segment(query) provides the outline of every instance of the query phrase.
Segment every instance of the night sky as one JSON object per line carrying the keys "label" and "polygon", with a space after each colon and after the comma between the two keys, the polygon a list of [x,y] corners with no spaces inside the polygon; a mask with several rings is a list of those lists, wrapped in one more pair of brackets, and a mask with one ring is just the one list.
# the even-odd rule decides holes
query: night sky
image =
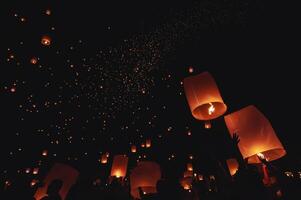
{"label": "night sky", "polygon": [[[10,176],[18,170],[36,166],[39,161],[43,150],[48,150],[48,163],[65,162],[83,171],[102,168],[99,159],[103,153],[109,152],[111,161],[114,154],[127,154],[130,158],[132,166],[138,160],[155,160],[164,167],[176,166],[182,172],[190,155],[195,156],[193,161],[200,170],[214,170],[211,154],[222,160],[231,156],[229,135],[222,117],[212,121],[212,129],[206,131],[202,122],[194,119],[191,114],[186,100],[181,82],[185,77],[207,71],[211,73],[215,79],[230,113],[251,104],[255,105],[267,116],[287,151],[288,155],[279,161],[290,167],[301,165],[299,139],[299,118],[294,116],[300,112],[299,99],[298,51],[293,50],[298,47],[296,38],[298,33],[293,30],[291,17],[285,13],[283,5],[272,5],[258,0],[211,0],[174,2],[169,0],[162,2],[127,1],[106,3],[83,1],[12,1],[0,2],[1,37],[0,42],[1,157],[1,175]],[[152,139],[152,147],[148,149],[139,147],[147,139]],[[51,43],[48,47],[40,43],[43,36],[51,37]],[[131,144],[138,146],[138,152],[134,155],[130,151]]]}

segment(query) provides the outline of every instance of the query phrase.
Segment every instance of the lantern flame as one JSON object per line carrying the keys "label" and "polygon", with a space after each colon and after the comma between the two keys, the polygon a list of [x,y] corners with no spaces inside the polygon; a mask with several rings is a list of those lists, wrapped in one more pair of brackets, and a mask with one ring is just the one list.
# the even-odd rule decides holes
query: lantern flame
{"label": "lantern flame", "polygon": [[210,107],[208,109],[208,114],[211,115],[212,115],[215,110],[215,108],[213,104],[211,103],[209,103]]}
{"label": "lantern flame", "polygon": [[265,154],[259,153],[257,153],[257,156],[262,159],[266,159],[267,158],[263,155]]}

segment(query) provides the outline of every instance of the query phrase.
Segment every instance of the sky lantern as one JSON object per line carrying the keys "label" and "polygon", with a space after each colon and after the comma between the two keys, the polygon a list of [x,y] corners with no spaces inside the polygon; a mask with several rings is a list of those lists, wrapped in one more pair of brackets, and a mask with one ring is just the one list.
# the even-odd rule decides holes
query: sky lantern
{"label": "sky lantern", "polygon": [[49,46],[51,43],[51,38],[49,36],[45,35],[43,36],[42,36],[41,40],[41,44],[45,46]]}
{"label": "sky lantern", "polygon": [[240,110],[225,116],[224,118],[228,129],[231,136],[235,133],[239,136],[240,140],[238,146],[243,157],[244,158],[248,158],[248,163],[261,163],[257,156],[264,158],[268,161],[272,161],[280,158],[286,154],[286,152],[283,146],[279,140],[270,123],[268,119],[254,106],[250,105]]}
{"label": "sky lantern", "polygon": [[32,172],[33,175],[37,175],[39,172],[39,168],[34,168]]}
{"label": "sky lantern", "polygon": [[150,148],[151,146],[151,139],[147,139],[145,145],[146,148]]}
{"label": "sky lantern", "polygon": [[114,177],[114,176],[118,178],[123,178],[125,177],[127,172],[128,159],[129,158],[124,155],[115,155],[113,161],[111,171],[111,176]]}
{"label": "sky lantern", "polygon": [[223,101],[216,83],[212,76],[207,71],[202,73],[194,76],[190,76],[184,79],[184,89],[187,100],[192,114],[194,118],[208,122],[211,120],[216,118],[222,115],[226,112],[227,108]]}
{"label": "sky lantern", "polygon": [[185,171],[183,175],[185,177],[183,178],[189,177],[193,177],[193,172],[191,171]]}
{"label": "sky lantern", "polygon": [[51,10],[49,9],[48,8],[45,12],[46,15],[51,15]]}
{"label": "sky lantern", "polygon": [[181,179],[180,182],[181,186],[185,189],[183,190],[190,190],[192,187],[192,181],[193,181],[192,177],[185,177]]}
{"label": "sky lantern", "polygon": [[34,65],[37,64],[38,60],[36,57],[32,57],[30,60],[30,63]]}
{"label": "sky lantern", "polygon": [[157,181],[161,179],[161,172],[160,167],[157,163],[149,161],[142,161],[137,164],[137,166],[131,172],[130,176],[131,194],[134,198],[136,198],[140,199],[140,197],[138,188],[141,187],[143,192],[146,194],[153,193],[157,193],[156,187]]}
{"label": "sky lantern", "polygon": [[193,167],[192,163],[187,163],[187,171],[193,171]]}
{"label": "sky lantern", "polygon": [[135,145],[132,145],[131,147],[131,151],[132,153],[136,153],[137,151],[137,149]]}
{"label": "sky lantern", "polygon": [[143,148],[145,148],[145,143],[143,141],[141,144],[142,149]]}
{"label": "sky lantern", "polygon": [[101,157],[101,164],[106,164],[108,162],[108,158],[106,154],[103,154]]}
{"label": "sky lantern", "polygon": [[46,194],[48,186],[52,181],[58,179],[62,181],[63,181],[63,185],[59,193],[62,198],[62,200],[64,200],[69,191],[73,184],[75,184],[78,177],[79,176],[79,172],[73,168],[67,165],[63,164],[57,163],[51,169],[44,180],[44,185],[37,190],[34,197],[38,200],[42,199]]}
{"label": "sky lantern", "polygon": [[48,151],[47,150],[43,150],[42,155],[43,156],[47,157],[46,156],[48,155]]}
{"label": "sky lantern", "polygon": [[226,160],[229,171],[232,177],[234,174],[235,174],[239,167],[239,165],[236,159],[232,158],[230,159],[228,159]]}

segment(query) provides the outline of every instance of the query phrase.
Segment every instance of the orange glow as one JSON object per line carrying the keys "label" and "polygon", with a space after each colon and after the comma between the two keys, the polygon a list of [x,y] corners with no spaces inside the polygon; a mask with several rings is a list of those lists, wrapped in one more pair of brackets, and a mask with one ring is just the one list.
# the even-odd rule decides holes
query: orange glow
{"label": "orange glow", "polygon": [[34,168],[32,173],[33,175],[37,175],[39,172],[39,168]]}
{"label": "orange glow", "polygon": [[141,143],[141,147],[144,148],[145,147],[145,143]]}
{"label": "orange glow", "polygon": [[47,156],[48,155],[48,151],[46,150],[45,149],[42,153],[42,156]]}
{"label": "orange glow", "polygon": [[31,187],[35,186],[38,182],[38,180],[34,179],[33,179],[30,184]]}
{"label": "orange glow", "polygon": [[194,72],[194,68],[193,67],[189,67],[188,71],[190,72],[188,73],[193,73]]}
{"label": "orange glow", "polygon": [[229,171],[232,177],[235,173],[236,173],[239,167],[239,165],[236,159],[229,159],[225,162],[227,162],[227,164]]}
{"label": "orange glow", "polygon": [[127,157],[123,155],[115,155],[113,161],[111,170],[111,174],[112,178],[114,176],[118,178],[122,177],[122,178],[126,176],[127,170],[128,161],[128,157]]}
{"label": "orange glow", "polygon": [[184,177],[186,178],[182,178],[180,181],[181,186],[185,189],[183,190],[190,190],[192,187],[192,178],[190,177]]}
{"label": "orange glow", "polygon": [[204,123],[206,129],[211,129],[211,122],[209,121],[205,121],[205,125]]}
{"label": "orange glow", "polygon": [[242,154],[243,158],[248,158],[248,163],[262,163],[256,155],[262,156],[268,160],[268,161],[272,161],[280,158],[284,156],[286,152],[283,146],[279,140],[271,125],[269,121],[256,107],[251,105],[244,108],[240,110],[230,114],[224,117],[227,127],[231,136],[235,133],[239,136],[240,140],[238,144],[239,149]]}
{"label": "orange glow", "polygon": [[49,184],[55,179],[59,179],[63,181],[63,185],[59,193],[62,198],[62,200],[64,200],[69,190],[73,184],[75,184],[79,174],[78,171],[68,165],[56,163],[51,169],[47,175],[43,183],[45,183],[43,187],[41,187],[36,191],[35,195],[35,199],[39,200],[45,196],[46,196],[47,189]]}
{"label": "orange glow", "polygon": [[189,177],[193,177],[193,172],[191,171],[185,171],[183,175],[185,177],[183,178]]}
{"label": "orange glow", "polygon": [[136,198],[140,199],[139,191],[138,188],[141,187],[143,191],[147,194],[151,193],[155,193],[157,192],[156,187],[157,181],[161,179],[161,172],[160,167],[157,163],[149,161],[142,161],[137,164],[137,166],[131,172],[130,176],[131,194],[134,198]]}
{"label": "orange glow", "polygon": [[193,76],[188,77],[184,79],[184,89],[187,100],[192,114],[196,119],[203,120],[211,120],[216,118],[222,115],[226,112],[227,108],[223,101],[218,88],[214,79],[208,72],[206,72]]}
{"label": "orange glow", "polygon": [[146,148],[150,148],[151,146],[151,141],[152,140],[148,139],[146,141]]}
{"label": "orange glow", "polygon": [[136,153],[137,151],[137,149],[135,145],[132,145],[131,147],[131,151],[132,153]]}
{"label": "orange glow", "polygon": [[187,166],[187,171],[193,171],[193,167],[192,163],[188,163]]}
{"label": "orange glow", "polygon": [[45,46],[49,46],[51,43],[51,38],[48,36],[44,35],[41,40],[41,44]]}
{"label": "orange glow", "polygon": [[38,61],[36,57],[34,57],[30,59],[30,63],[34,65],[37,64]]}
{"label": "orange glow", "polygon": [[108,158],[106,154],[103,154],[101,157],[101,164],[106,164],[108,162]]}

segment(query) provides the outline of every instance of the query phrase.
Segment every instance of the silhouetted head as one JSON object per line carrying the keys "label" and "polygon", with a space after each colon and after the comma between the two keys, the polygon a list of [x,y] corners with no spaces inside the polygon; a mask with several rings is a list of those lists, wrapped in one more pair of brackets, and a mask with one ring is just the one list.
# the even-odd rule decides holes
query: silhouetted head
{"label": "silhouetted head", "polygon": [[63,185],[63,181],[59,180],[60,179],[56,179],[52,181],[49,185],[47,190],[47,194],[49,195],[58,194]]}

